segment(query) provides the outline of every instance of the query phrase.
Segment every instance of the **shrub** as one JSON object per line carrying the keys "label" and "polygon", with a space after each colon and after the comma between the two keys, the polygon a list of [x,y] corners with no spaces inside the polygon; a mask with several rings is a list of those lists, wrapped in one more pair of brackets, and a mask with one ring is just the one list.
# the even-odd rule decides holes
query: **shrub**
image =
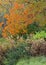
{"label": "shrub", "polygon": [[40,57],[36,57],[24,58],[20,59],[16,65],[46,65],[46,57],[42,56],[38,56]]}
{"label": "shrub", "polygon": [[25,48],[27,45],[24,43],[23,45],[22,43],[16,46],[17,47],[10,49],[12,50],[8,50],[6,54],[4,55],[6,55],[5,59],[3,63],[5,64],[3,65],[13,65],[17,63],[18,59],[20,59],[20,58],[28,56],[28,54]]}
{"label": "shrub", "polygon": [[46,32],[44,31],[40,31],[42,32],[36,32],[36,33],[33,37],[34,40],[44,38],[46,38]]}
{"label": "shrub", "polygon": [[13,47],[11,43],[6,39],[2,38],[0,38],[0,64],[3,65],[3,61],[5,57],[5,52],[6,54],[7,50],[12,48]]}
{"label": "shrub", "polygon": [[33,22],[33,23],[28,25],[27,28],[27,32],[28,34],[37,32],[41,30],[41,27],[40,27],[38,22]]}
{"label": "shrub", "polygon": [[34,39],[30,44],[30,48],[29,53],[34,56],[41,55],[46,55],[46,41],[44,39],[41,39],[37,40],[34,41]]}

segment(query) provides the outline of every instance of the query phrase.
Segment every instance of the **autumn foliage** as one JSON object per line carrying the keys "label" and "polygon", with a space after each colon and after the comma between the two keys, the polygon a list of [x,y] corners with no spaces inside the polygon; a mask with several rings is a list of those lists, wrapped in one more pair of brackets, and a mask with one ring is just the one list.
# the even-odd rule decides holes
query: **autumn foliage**
{"label": "autumn foliage", "polygon": [[0,22],[0,27],[5,23],[1,22]]}
{"label": "autumn foliage", "polygon": [[[1,0],[1,3],[0,6],[1,6],[1,11],[0,12],[1,12],[1,20],[0,21],[4,21],[4,19],[6,19],[5,23],[6,22],[5,26],[3,27],[3,33],[2,34],[3,36],[6,37],[11,34],[11,35],[16,35],[16,34],[24,34],[24,33],[27,33],[27,27],[29,24],[32,24],[32,22],[37,22],[40,23],[40,26],[44,26],[46,24],[46,1],[43,2],[43,0],[40,0],[40,1],[39,0],[37,1],[35,0],[35,1],[32,1],[32,0],[21,0],[20,2],[19,0],[6,0],[5,3],[4,0],[3,1]],[[3,2],[4,2],[4,3]],[[4,16],[4,17],[3,17]],[[32,28],[33,28],[33,27]]]}
{"label": "autumn foliage", "polygon": [[21,34],[27,33],[27,29],[26,31],[27,26],[33,22],[32,19],[33,21],[34,15],[34,14],[29,11],[31,11],[30,7],[27,7],[23,5],[25,4],[20,4],[16,2],[15,1],[13,8],[10,9],[9,13],[4,15],[4,19],[5,17],[7,19],[6,24],[6,25],[3,30],[2,35],[5,37],[9,36],[8,35],[8,33],[12,35]]}

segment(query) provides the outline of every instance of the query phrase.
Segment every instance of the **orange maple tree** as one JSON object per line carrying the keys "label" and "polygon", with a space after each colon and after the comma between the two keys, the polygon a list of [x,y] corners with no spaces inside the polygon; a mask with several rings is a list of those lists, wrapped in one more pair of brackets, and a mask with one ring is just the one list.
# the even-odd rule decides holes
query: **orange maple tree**
{"label": "orange maple tree", "polygon": [[27,30],[26,29],[28,25],[32,23],[34,13],[33,15],[31,12],[29,11],[31,11],[29,7],[27,7],[23,4],[18,4],[20,3],[15,2],[13,8],[10,9],[9,13],[4,15],[5,16],[3,17],[7,19],[6,24],[6,25],[3,30],[2,35],[5,37],[9,36],[8,35],[8,33],[12,35],[15,35],[21,33],[22,34],[27,33]]}

